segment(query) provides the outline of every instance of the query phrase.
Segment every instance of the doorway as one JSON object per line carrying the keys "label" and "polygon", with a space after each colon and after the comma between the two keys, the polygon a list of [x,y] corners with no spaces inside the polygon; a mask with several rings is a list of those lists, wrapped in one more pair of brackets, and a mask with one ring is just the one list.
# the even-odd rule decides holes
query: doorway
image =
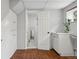
{"label": "doorway", "polygon": [[28,32],[27,37],[28,35],[27,44],[27,48],[37,48],[38,46],[38,19],[36,14],[28,13]]}

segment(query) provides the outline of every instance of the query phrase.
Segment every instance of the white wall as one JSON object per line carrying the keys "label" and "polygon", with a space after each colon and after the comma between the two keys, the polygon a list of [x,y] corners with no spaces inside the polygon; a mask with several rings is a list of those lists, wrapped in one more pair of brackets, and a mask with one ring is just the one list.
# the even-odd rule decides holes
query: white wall
{"label": "white wall", "polygon": [[64,22],[63,24],[64,21],[63,12],[64,14],[63,10],[54,10],[50,11],[49,19],[50,17],[49,22],[49,31],[56,32],[61,32],[59,33],[64,32]]}
{"label": "white wall", "polygon": [[9,12],[9,0],[1,0],[1,17],[2,21],[3,19]]}
{"label": "white wall", "polygon": [[18,17],[17,24],[17,45],[18,49],[24,49],[25,47],[25,37],[26,27],[25,23],[26,24],[25,16],[25,12],[26,11],[22,12],[18,15],[17,19]]}
{"label": "white wall", "polygon": [[2,20],[1,25],[2,28],[0,29],[2,30],[1,33],[1,40],[2,38],[1,47],[1,59],[11,59],[9,58],[13,55],[17,48],[17,17],[15,13],[13,13],[10,9],[9,12],[6,17]]}
{"label": "white wall", "polygon": [[49,35],[47,32],[64,32],[64,25],[63,21],[64,23],[63,16],[63,10],[51,10],[49,11],[43,11],[39,13],[38,14],[38,48],[41,49],[47,49],[47,50],[51,48],[50,46],[50,42]]}

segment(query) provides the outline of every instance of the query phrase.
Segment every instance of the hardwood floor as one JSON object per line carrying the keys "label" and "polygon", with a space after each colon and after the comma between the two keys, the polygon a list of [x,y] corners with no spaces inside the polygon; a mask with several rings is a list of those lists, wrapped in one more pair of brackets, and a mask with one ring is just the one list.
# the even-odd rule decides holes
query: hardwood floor
{"label": "hardwood floor", "polygon": [[77,57],[73,56],[69,56],[65,57],[65,56],[62,57],[57,54],[53,51],[44,50],[34,49],[28,49],[26,50],[17,50],[11,58],[12,59],[77,59]]}

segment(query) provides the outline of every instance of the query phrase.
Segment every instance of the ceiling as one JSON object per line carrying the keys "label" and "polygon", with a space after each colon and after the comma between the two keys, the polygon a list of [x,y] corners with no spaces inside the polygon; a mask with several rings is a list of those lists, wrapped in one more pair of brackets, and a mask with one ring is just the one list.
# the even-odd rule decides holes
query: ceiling
{"label": "ceiling", "polygon": [[35,9],[33,10],[37,9],[35,10],[42,9],[61,9],[65,7],[75,1],[76,0],[23,0],[25,7],[25,8],[30,9]]}
{"label": "ceiling", "polygon": [[29,10],[29,11],[32,10],[43,10],[44,9],[48,10],[52,9],[50,10],[55,9],[61,9],[67,6],[76,0],[10,0],[10,8],[17,14],[18,14],[25,10],[25,8]]}

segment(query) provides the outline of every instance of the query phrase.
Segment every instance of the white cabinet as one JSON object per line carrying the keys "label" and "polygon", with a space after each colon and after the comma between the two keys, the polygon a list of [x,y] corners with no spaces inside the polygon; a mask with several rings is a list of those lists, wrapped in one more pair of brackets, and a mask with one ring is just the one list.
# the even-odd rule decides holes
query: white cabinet
{"label": "white cabinet", "polygon": [[56,50],[61,56],[74,56],[74,53],[72,43],[70,38],[70,34],[68,33],[58,33],[51,35],[53,36],[52,39],[52,48]]}
{"label": "white cabinet", "polygon": [[10,10],[9,9],[9,14],[7,14],[7,15],[1,23],[1,28],[2,26],[1,31],[2,29],[1,34],[1,40],[2,38],[1,47],[1,59],[10,59],[10,58],[14,53],[16,51],[17,45],[17,17],[15,13],[14,13]]}
{"label": "white cabinet", "polygon": [[52,36],[52,45],[53,49],[55,49],[59,54],[59,42],[58,35],[54,33]]}

